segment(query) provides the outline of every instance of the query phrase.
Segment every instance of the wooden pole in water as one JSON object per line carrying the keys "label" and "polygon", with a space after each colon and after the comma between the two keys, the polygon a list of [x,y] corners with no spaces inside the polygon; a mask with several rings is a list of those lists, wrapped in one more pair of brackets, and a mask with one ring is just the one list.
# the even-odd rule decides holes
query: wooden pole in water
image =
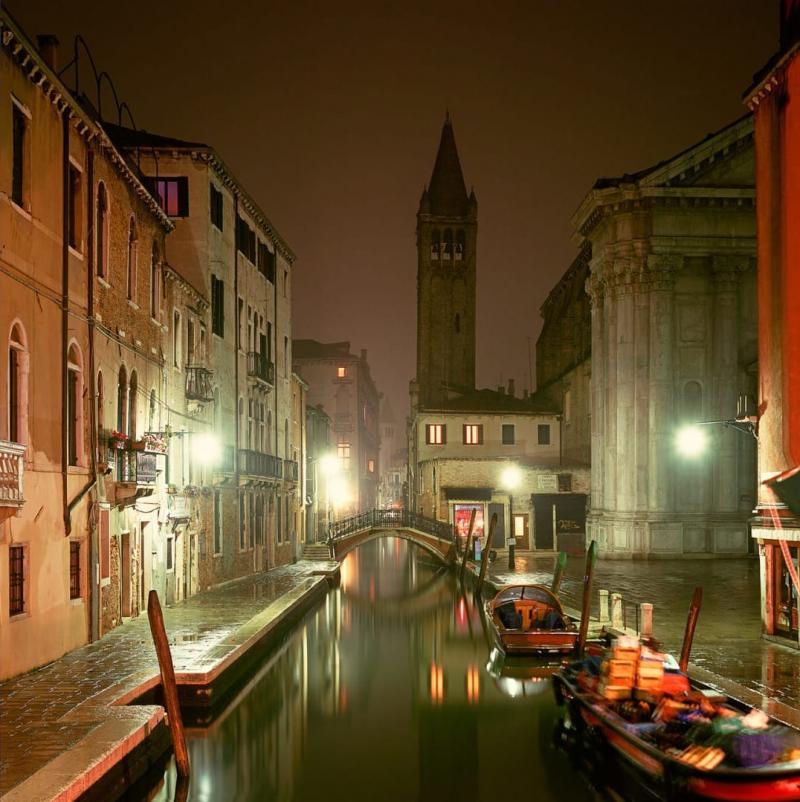
{"label": "wooden pole in water", "polygon": [[680,656],[679,665],[681,671],[685,673],[687,671],[693,639],[702,602],[702,587],[696,587],[694,591],[688,614],[685,632]]}
{"label": "wooden pole in water", "polygon": [[475,520],[476,518],[477,508],[473,507],[471,513],[469,527],[461,568],[460,576],[463,578],[466,568],[467,561],[472,539]]}
{"label": "wooden pole in water", "polygon": [[593,573],[596,560],[596,541],[592,540],[586,555],[585,573],[583,583],[583,594],[581,616],[578,640],[576,646],[576,653],[579,658],[583,655],[588,632],[591,604],[591,593]]}
{"label": "wooden pole in water", "polygon": [[489,530],[483,552],[481,556],[481,563],[477,589],[477,593],[481,592],[488,566],[488,557],[491,543],[492,543],[497,522],[497,513],[493,513],[490,523]]}
{"label": "wooden pole in water", "polygon": [[178,694],[172,658],[164,624],[162,612],[157,592],[150,589],[148,600],[148,617],[161,673],[162,685],[176,760],[177,772],[180,777],[189,777],[190,771],[189,760],[178,698]]}
{"label": "wooden pole in water", "polygon": [[551,592],[555,595],[557,595],[562,581],[567,561],[567,553],[562,551],[558,556],[551,588]]}

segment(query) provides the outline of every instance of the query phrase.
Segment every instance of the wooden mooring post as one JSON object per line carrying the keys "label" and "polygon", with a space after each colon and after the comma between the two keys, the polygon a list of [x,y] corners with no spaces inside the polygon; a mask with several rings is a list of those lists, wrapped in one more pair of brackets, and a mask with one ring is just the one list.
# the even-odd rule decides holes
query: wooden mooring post
{"label": "wooden mooring post", "polygon": [[175,755],[178,776],[188,778],[190,773],[189,760],[179,702],[173,662],[164,624],[163,616],[157,592],[151,589],[148,598],[148,619],[159,663],[163,690]]}
{"label": "wooden mooring post", "polygon": [[596,561],[596,553],[597,545],[595,540],[592,540],[586,554],[585,572],[583,583],[583,592],[581,616],[578,639],[576,646],[576,653],[579,658],[582,657],[588,634],[589,624],[589,620],[591,609],[591,595],[593,574]]}
{"label": "wooden mooring post", "polygon": [[[462,561],[460,575],[463,580],[469,553],[472,541],[474,525],[476,516],[477,508],[473,508],[471,512],[470,519],[469,528]],[[458,536],[456,532],[456,537]]]}
{"label": "wooden mooring post", "polygon": [[686,627],[680,656],[679,665],[681,671],[685,673],[688,670],[688,666],[694,634],[698,619],[702,602],[702,587],[696,587],[694,591],[687,619]]}
{"label": "wooden mooring post", "polygon": [[567,560],[567,554],[563,551],[559,553],[554,571],[554,574],[551,587],[551,592],[555,595],[557,595],[564,576]]}
{"label": "wooden mooring post", "polygon": [[488,557],[491,543],[492,543],[498,518],[497,513],[493,513],[491,520],[485,546],[481,556],[481,564],[477,588],[477,592],[481,593],[488,565]]}

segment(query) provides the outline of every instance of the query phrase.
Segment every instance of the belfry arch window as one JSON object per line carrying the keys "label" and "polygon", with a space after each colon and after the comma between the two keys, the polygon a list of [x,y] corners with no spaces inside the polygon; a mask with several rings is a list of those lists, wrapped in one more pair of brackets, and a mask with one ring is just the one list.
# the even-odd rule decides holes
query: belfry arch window
{"label": "belfry arch window", "polygon": [[98,185],[97,193],[96,212],[96,242],[97,246],[96,257],[96,265],[97,275],[103,279],[107,279],[108,273],[108,242],[109,235],[108,198],[105,184],[101,181]]}
{"label": "belfry arch window", "polygon": [[68,414],[67,425],[68,465],[77,467],[81,462],[83,451],[83,366],[81,353],[77,345],[72,343],[68,351]]}
{"label": "belfry arch window", "polygon": [[132,215],[129,221],[127,244],[127,299],[135,303],[136,299],[137,281],[137,241],[138,237],[135,219]]}
{"label": "belfry arch window", "polygon": [[8,347],[8,407],[9,411],[8,426],[8,439],[13,442],[27,445],[28,439],[28,396],[29,354],[27,346],[27,339],[23,328],[20,323],[15,323],[11,329]]}
{"label": "belfry arch window", "polygon": [[453,247],[453,235],[452,230],[448,228],[444,231],[442,251],[442,261],[448,261],[452,259]]}
{"label": "belfry arch window", "polygon": [[434,229],[431,233],[431,252],[430,256],[432,261],[438,261],[440,257],[441,237],[440,233],[438,229]]}
{"label": "belfry arch window", "polygon": [[455,261],[461,261],[464,259],[465,249],[465,235],[463,230],[459,229],[456,235],[456,239],[454,249],[454,257]]}

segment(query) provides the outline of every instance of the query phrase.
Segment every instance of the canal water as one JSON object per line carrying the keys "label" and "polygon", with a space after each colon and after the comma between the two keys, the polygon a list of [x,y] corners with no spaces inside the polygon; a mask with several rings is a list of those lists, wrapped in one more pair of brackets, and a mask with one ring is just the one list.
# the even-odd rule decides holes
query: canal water
{"label": "canal water", "polygon": [[[455,578],[417,547],[394,537],[366,543],[343,560],[340,587],[329,592],[320,606],[306,616],[209,728],[188,731],[192,775],[188,798],[194,802],[265,800],[366,800],[375,801],[532,799],[581,801],[599,798],[551,742],[557,715],[548,677],[529,660],[507,665],[491,649],[472,595],[463,595]],[[175,774],[173,765],[150,798],[166,802],[175,799]]]}

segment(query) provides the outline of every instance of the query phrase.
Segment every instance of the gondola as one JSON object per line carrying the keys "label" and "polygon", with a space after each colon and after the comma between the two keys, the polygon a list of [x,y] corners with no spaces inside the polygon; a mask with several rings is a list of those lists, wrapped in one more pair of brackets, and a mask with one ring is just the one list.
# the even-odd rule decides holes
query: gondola
{"label": "gondola", "polygon": [[559,741],[577,754],[591,771],[602,772],[605,780],[631,776],[653,798],[665,800],[781,800],[800,800],[800,732],[703,683],[692,681],[673,663],[663,675],[675,692],[668,694],[610,684],[605,663],[600,675],[592,674],[591,659],[574,663],[554,673],[553,684],[557,702],[568,709],[559,729]]}
{"label": "gondola", "polygon": [[561,654],[574,652],[579,634],[575,625],[564,612],[557,596],[544,586],[538,585],[508,585],[500,589],[493,599],[485,602],[486,619],[500,648],[507,654]]}

